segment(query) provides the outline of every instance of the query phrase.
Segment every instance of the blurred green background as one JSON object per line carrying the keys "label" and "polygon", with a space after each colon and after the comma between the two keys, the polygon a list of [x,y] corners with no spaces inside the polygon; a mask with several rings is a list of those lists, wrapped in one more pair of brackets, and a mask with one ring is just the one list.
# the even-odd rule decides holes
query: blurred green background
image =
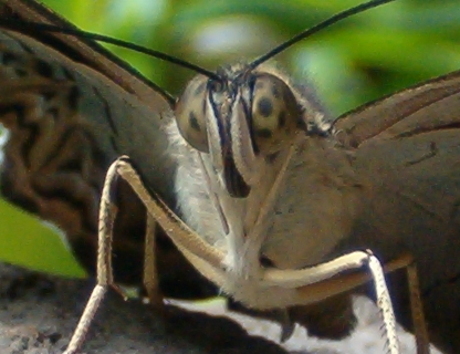
{"label": "blurred green background", "polygon": [[[416,83],[460,68],[460,7],[457,0],[399,0],[356,16],[332,27],[298,44],[275,58],[299,83],[308,82],[316,85],[319,96],[335,116],[361,104]],[[339,11],[358,4],[358,0],[302,0],[280,1],[254,0],[190,0],[186,1],[172,0],[43,0],[47,5],[83,29],[124,39],[189,60],[210,69],[240,59],[252,59],[304,29]],[[1,201],[0,206],[0,259],[50,272],[73,276],[83,276],[83,272],[73,260],[54,233],[37,221]],[[171,93],[177,95],[186,82],[194,74],[176,66],[117,48],[112,48],[115,52]]]}

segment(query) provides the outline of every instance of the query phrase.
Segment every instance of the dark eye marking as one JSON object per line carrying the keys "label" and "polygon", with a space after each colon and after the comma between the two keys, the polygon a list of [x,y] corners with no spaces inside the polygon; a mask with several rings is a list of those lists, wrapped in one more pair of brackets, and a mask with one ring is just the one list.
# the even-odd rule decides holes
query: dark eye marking
{"label": "dark eye marking", "polygon": [[267,138],[267,139],[272,137],[272,131],[268,129],[260,129],[256,131],[256,135],[261,138]]}
{"label": "dark eye marking", "polygon": [[258,102],[257,104],[259,113],[264,117],[270,117],[273,111],[273,107],[272,103],[270,99],[266,97],[262,97]]}
{"label": "dark eye marking", "polygon": [[272,93],[275,98],[280,98],[281,95],[280,92],[278,85],[272,85],[271,89]]}
{"label": "dark eye marking", "polygon": [[201,128],[199,124],[196,116],[194,112],[192,111],[190,111],[189,116],[189,123],[192,129],[193,129],[199,132],[201,131]]}
{"label": "dark eye marking", "polygon": [[278,127],[280,127],[280,128],[285,126],[286,120],[286,115],[285,111],[281,111],[278,117]]}

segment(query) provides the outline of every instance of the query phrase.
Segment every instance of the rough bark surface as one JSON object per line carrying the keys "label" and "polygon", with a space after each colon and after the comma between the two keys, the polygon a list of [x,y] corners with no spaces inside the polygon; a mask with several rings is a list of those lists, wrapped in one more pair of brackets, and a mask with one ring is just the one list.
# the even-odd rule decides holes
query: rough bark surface
{"label": "rough bark surface", "polygon": [[[371,354],[386,353],[385,340],[382,336],[382,323],[375,305],[367,299],[360,297],[355,300],[354,310],[358,318],[357,328],[350,337],[338,342],[322,340],[307,336],[304,329],[297,327],[291,339],[282,345],[276,343],[280,333],[279,326],[267,321],[258,320],[239,314],[227,312],[220,304],[208,303],[198,306],[202,312],[190,311],[182,307],[197,309],[197,304],[181,303],[181,307],[171,304],[167,305],[165,315],[161,317],[154,313],[151,308],[135,300],[125,301],[113,291],[109,291],[88,335],[82,354],[250,354]],[[94,284],[88,280],[73,280],[39,274],[15,267],[0,264],[0,354],[57,354],[62,352],[68,343]],[[415,354],[415,344],[412,336],[400,328],[398,332],[402,354]],[[436,350],[432,350],[432,354],[441,354]]]}
{"label": "rough bark surface", "polygon": [[[120,296],[110,291],[98,314],[83,349],[85,353],[110,354],[118,353],[129,354],[158,353],[167,354],[224,353],[228,354],[253,353],[282,354],[287,352],[276,344],[260,337],[249,336],[237,323],[222,317],[213,317],[202,313],[192,312],[170,305],[166,306],[166,313],[162,319],[147,306],[137,301],[123,301]],[[68,343],[72,332],[82,311],[94,283],[88,281],[64,279],[36,274],[14,267],[2,265],[0,271],[0,354],[48,354],[61,353]]]}

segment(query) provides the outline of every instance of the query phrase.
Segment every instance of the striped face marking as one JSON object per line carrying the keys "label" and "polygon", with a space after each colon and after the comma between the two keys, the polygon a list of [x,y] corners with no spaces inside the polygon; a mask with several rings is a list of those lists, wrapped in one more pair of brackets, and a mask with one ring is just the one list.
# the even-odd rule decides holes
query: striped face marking
{"label": "striped face marking", "polygon": [[214,156],[219,155],[221,160],[218,164],[222,170],[222,175],[229,193],[234,196],[241,197],[247,196],[250,190],[249,182],[242,177],[237,161],[247,160],[247,156],[253,156],[271,161],[276,154],[291,142],[302,114],[291,87],[278,76],[264,71],[250,72],[243,70],[222,69],[222,81],[213,81],[200,74],[191,81],[178,101],[175,109],[177,125],[181,134],[188,144],[202,153],[209,153],[212,149]]}

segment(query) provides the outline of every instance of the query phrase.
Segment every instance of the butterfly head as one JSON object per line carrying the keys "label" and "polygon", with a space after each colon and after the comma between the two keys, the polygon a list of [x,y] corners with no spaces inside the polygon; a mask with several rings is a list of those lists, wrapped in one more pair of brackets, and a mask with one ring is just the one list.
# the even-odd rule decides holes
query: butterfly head
{"label": "butterfly head", "polygon": [[290,86],[283,77],[269,70],[247,70],[244,65],[240,64],[231,67],[219,69],[218,74],[221,80],[210,79],[202,75],[195,77],[186,88],[176,105],[175,113],[179,130],[186,141],[201,153],[208,154],[215,170],[220,172],[222,181],[229,194],[234,197],[246,197],[253,186],[264,172],[264,168],[270,167],[293,143],[295,135],[305,127],[302,117],[302,110]]}

